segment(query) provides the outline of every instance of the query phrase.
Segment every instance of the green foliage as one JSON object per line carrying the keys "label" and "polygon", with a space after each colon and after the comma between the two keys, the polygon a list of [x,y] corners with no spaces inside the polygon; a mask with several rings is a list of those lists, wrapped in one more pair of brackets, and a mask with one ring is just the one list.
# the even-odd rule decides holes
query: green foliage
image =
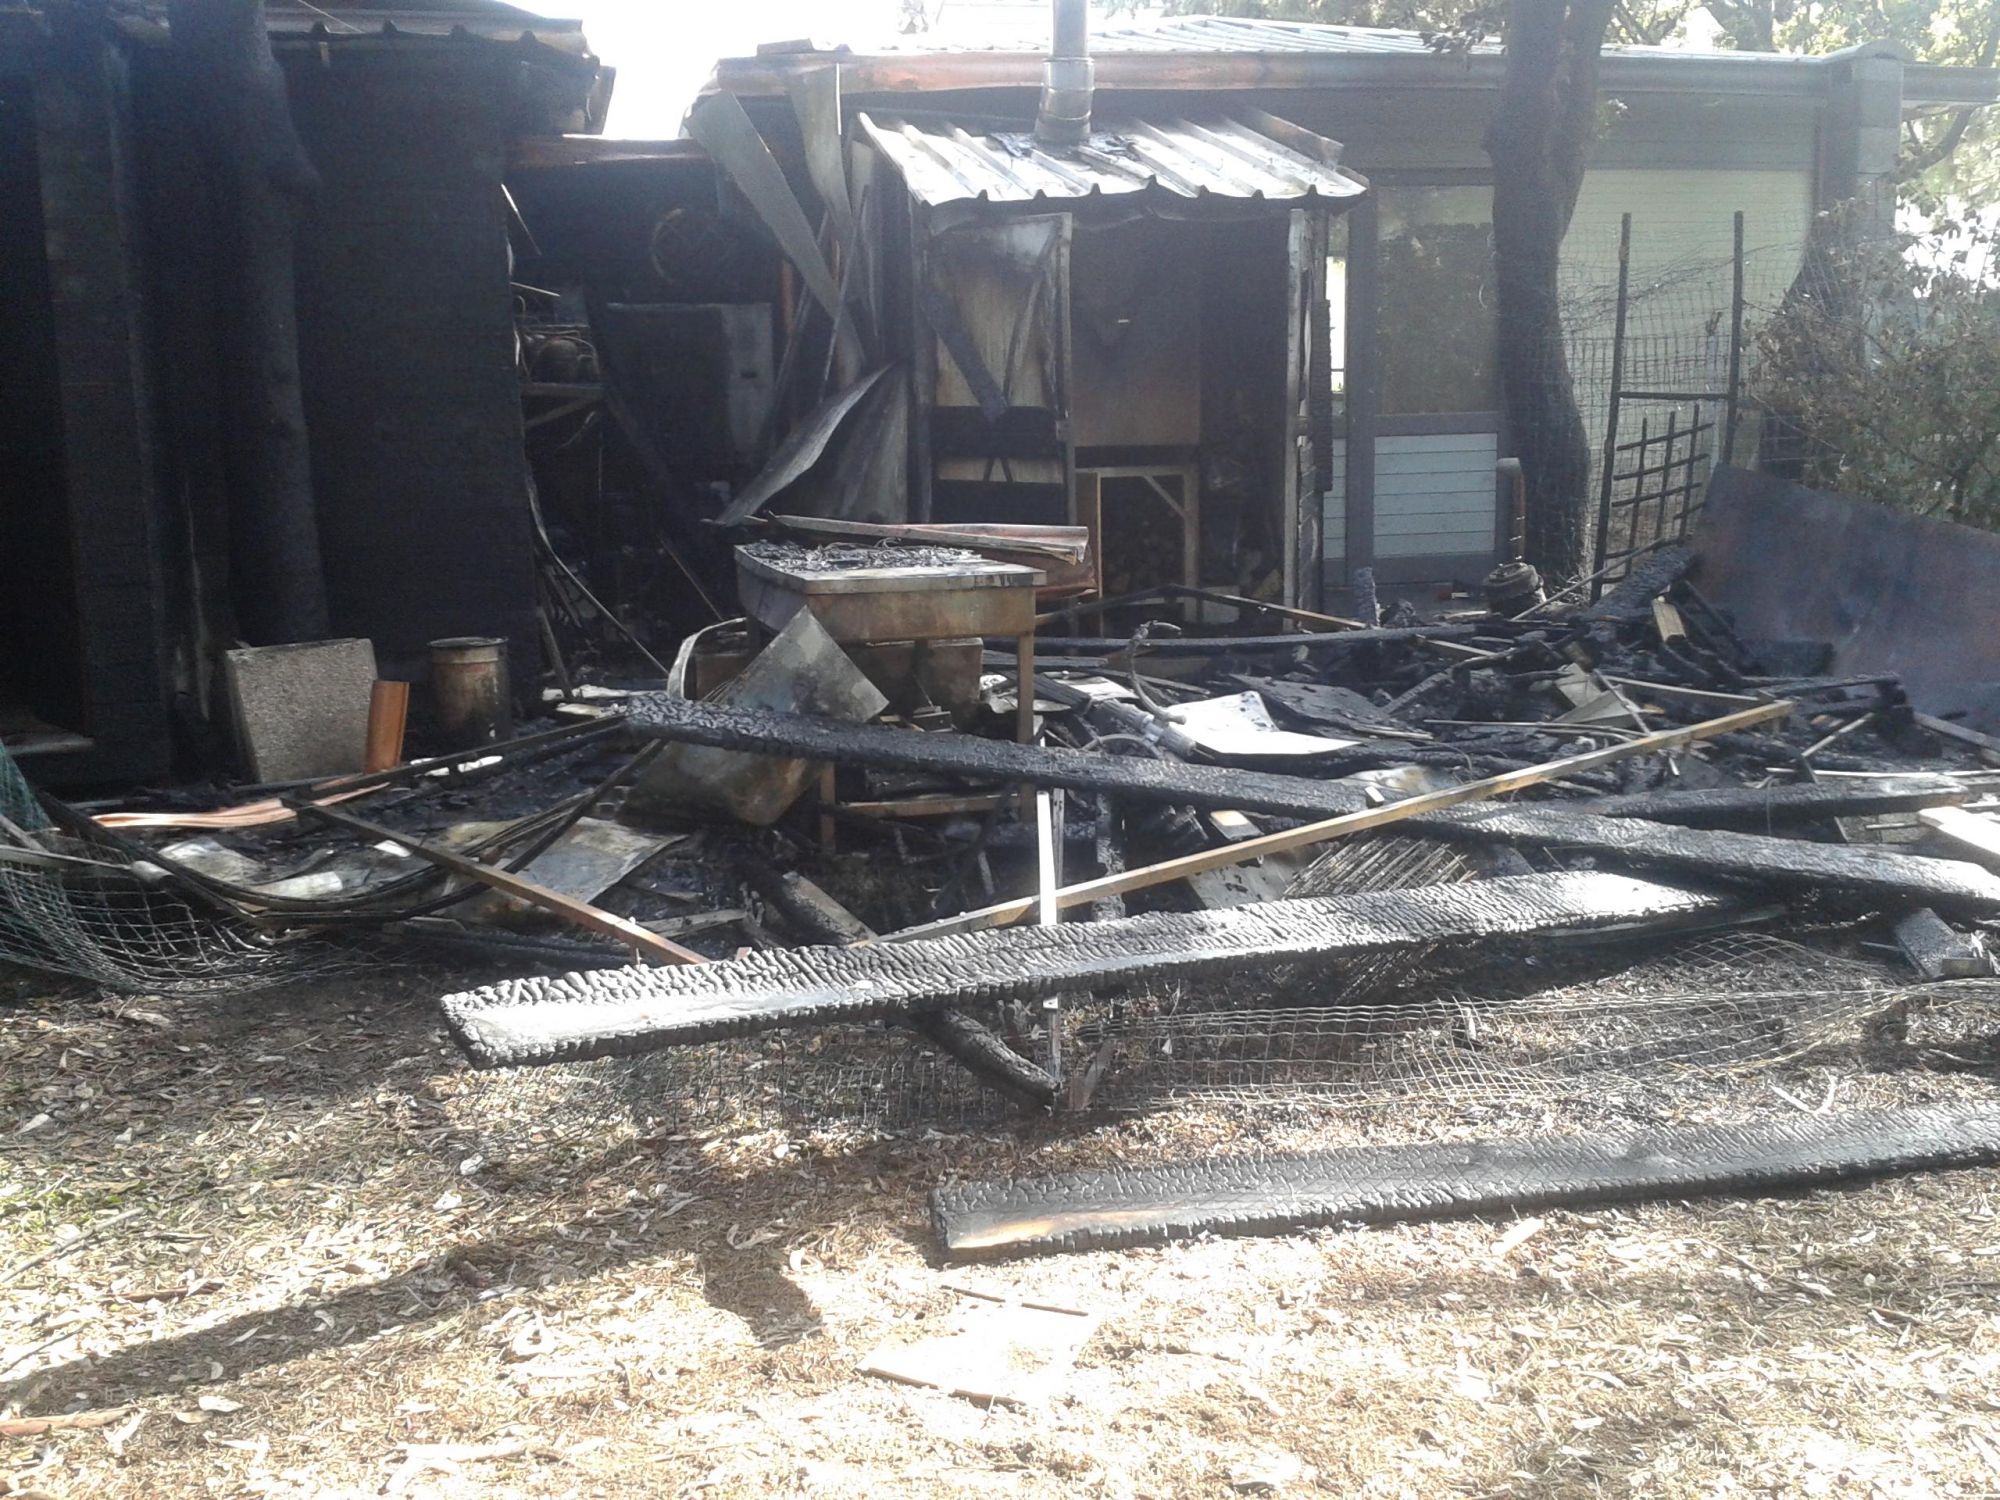
{"label": "green foliage", "polygon": [[2000,287],[1991,278],[2000,265],[2000,228],[1940,221],[1923,234],[1899,236],[1814,257],[1816,273],[1758,333],[1757,394],[1804,441],[1809,483],[1932,516],[2000,530]]}

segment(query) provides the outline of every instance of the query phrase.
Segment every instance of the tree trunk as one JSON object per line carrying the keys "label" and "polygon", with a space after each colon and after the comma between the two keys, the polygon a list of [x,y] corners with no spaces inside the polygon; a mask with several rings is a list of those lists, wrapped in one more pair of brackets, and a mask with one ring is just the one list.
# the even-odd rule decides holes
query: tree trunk
{"label": "tree trunk", "polygon": [[294,238],[298,210],[318,181],[292,124],[284,77],[269,46],[262,0],[169,0],[169,20],[188,103],[203,132],[218,205],[217,239],[223,287],[223,367],[227,416],[232,590],[240,628],[252,643],[266,644],[322,638],[329,628],[301,388],[296,329]]}
{"label": "tree trunk", "polygon": [[1505,33],[1506,68],[1501,99],[1485,143],[1494,167],[1493,231],[1502,399],[1509,434],[1521,461],[1527,488],[1527,556],[1553,582],[1588,572],[1585,536],[1591,473],[1590,453],[1567,361],[1558,292],[1560,247],[1576,203],[1595,119],[1598,61],[1613,0],[1510,0]]}

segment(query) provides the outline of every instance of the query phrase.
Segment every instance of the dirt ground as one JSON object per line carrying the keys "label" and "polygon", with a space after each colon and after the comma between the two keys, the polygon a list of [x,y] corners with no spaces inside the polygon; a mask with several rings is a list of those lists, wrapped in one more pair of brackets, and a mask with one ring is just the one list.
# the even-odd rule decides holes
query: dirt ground
{"label": "dirt ground", "polygon": [[[381,970],[250,1001],[112,1000],[0,975],[0,1432],[26,1419],[89,1412],[95,1425],[0,1438],[0,1494],[53,1496],[1232,1495],[1976,1496],[2000,1492],[2000,1172],[1962,1172],[1789,1198],[1225,1241],[956,1269],[933,1260],[925,1194],[942,1177],[1148,1158],[1197,1138],[1200,1122],[1141,1118],[1084,1128],[867,1138],[691,1131],[674,1123],[672,1072],[626,1063],[491,1076],[469,1072],[441,1035],[435,976]],[[1098,1320],[1050,1400],[990,1405],[857,1373],[870,1350],[944,1326],[966,1285],[1086,1309]],[[1303,1140],[1298,1123],[1236,1146]]]}

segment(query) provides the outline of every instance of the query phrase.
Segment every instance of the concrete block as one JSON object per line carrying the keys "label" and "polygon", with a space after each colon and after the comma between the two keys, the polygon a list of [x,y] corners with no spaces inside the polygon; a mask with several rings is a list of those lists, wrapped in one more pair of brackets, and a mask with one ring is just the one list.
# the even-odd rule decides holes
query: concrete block
{"label": "concrete block", "polygon": [[250,777],[259,782],[307,780],[360,771],[364,766],[370,693],[377,674],[373,644],[365,639],[344,639],[232,650],[224,653],[225,680],[235,722],[239,752]]}

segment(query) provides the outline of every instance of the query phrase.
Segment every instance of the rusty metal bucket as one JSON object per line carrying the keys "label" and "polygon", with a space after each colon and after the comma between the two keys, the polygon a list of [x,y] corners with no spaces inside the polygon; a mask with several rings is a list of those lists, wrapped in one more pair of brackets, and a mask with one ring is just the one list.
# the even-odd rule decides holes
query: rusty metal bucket
{"label": "rusty metal bucket", "polygon": [[506,640],[492,637],[455,637],[430,641],[430,692],[435,731],[442,749],[448,752],[470,749],[512,736],[512,707]]}

